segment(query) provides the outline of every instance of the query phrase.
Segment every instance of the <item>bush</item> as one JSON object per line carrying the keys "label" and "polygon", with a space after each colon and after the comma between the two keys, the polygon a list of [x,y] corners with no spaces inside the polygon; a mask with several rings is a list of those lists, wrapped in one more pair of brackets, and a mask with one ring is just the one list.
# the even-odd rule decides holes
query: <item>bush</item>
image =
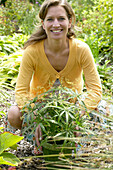
{"label": "bush", "polygon": [[[34,28],[34,22],[36,15],[37,11],[38,13],[38,8],[36,10],[34,7],[28,0],[22,0],[24,1],[18,0],[7,0],[6,6],[5,7],[1,6],[0,11],[0,23],[1,25],[0,30],[0,34],[3,35],[10,35],[14,33],[15,32],[23,32],[24,34],[28,34],[32,32]],[[36,6],[38,7],[38,5]],[[26,28],[27,26],[27,30]]]}
{"label": "bush", "polygon": [[[113,55],[112,46],[113,48],[112,33],[112,0],[97,0],[99,1],[94,1],[95,5],[89,10],[88,11],[84,10],[82,13],[84,16],[82,24],[81,22],[83,29],[83,35],[85,39],[85,40],[89,45],[92,49],[94,56],[97,60],[98,62],[98,58],[103,58],[103,62],[101,59],[101,63],[104,64],[104,62],[107,58],[107,60],[111,60],[111,62],[113,62],[112,53]],[[95,48],[97,48],[98,52],[99,53],[95,55]],[[85,36],[86,35],[88,36]],[[90,43],[91,42],[93,43]]]}
{"label": "bush", "polygon": [[0,85],[3,86],[4,84],[5,83],[9,83],[7,84],[14,87],[16,83],[16,79],[18,74],[19,69],[22,56],[22,50],[21,50],[25,41],[27,40],[28,36],[20,34],[13,34],[13,36],[9,35],[10,36],[0,36],[1,39],[0,44],[1,49],[0,50]]}
{"label": "bush", "polygon": [[0,71],[1,78],[0,76],[1,82],[2,84],[7,83],[11,86],[15,87],[13,86],[15,86],[18,73],[20,65],[20,64],[22,57],[22,51],[18,51],[14,53],[9,55],[10,56],[6,55],[1,61],[0,68],[1,73]]}
{"label": "bush", "polygon": [[104,94],[105,96],[105,91],[108,96],[108,94],[112,94],[110,95],[113,96],[113,69],[111,65],[109,65],[110,61],[109,60],[105,60],[105,64],[102,65],[98,64],[98,66],[97,66],[99,74],[101,79],[102,87]]}
{"label": "bush", "polygon": [[94,2],[93,0],[70,0],[72,1],[69,0],[68,1],[71,5],[75,13],[77,25],[79,26],[79,22],[82,22],[84,18],[84,14],[81,12],[85,11],[89,11],[90,8],[91,10],[92,6],[93,8]]}
{"label": "bush", "polygon": [[[7,54],[8,55],[12,53],[18,51],[16,50],[20,50],[23,46],[25,41],[27,40],[28,36],[22,34],[18,34],[14,33],[16,34],[5,36],[0,36],[0,53],[3,53]],[[1,58],[1,54],[0,55]]]}

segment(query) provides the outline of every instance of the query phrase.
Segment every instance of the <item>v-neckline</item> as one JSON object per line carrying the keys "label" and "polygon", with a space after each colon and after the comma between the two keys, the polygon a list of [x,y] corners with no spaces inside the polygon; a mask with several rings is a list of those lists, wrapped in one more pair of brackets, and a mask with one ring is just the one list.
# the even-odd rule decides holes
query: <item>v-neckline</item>
{"label": "v-neckline", "polygon": [[64,72],[65,72],[68,66],[69,64],[70,66],[69,62],[70,64],[71,56],[71,49],[70,51],[71,47],[71,41],[69,38],[69,56],[67,62],[65,66],[61,71],[57,71],[51,64],[48,59],[44,49],[44,39],[42,42],[42,49],[41,47],[44,58],[44,61],[48,69],[52,72],[56,74],[60,74],[59,75]]}

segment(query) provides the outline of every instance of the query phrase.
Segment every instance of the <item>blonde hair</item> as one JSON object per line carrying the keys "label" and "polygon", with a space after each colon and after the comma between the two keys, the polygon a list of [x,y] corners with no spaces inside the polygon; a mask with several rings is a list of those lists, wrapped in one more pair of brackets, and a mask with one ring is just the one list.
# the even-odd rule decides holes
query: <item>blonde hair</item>
{"label": "blonde hair", "polygon": [[[61,6],[64,8],[67,14],[69,21],[71,18],[72,22],[71,26],[68,30],[67,36],[68,38],[72,38],[73,36],[76,37],[73,29],[75,25],[75,15],[72,8],[69,3],[65,0],[45,0],[42,5],[39,12],[39,18],[44,21],[45,18],[48,11],[49,7],[54,6],[60,5]],[[47,38],[47,35],[45,31],[42,26],[42,24],[35,33],[31,35],[31,37],[25,42],[24,47],[25,48],[30,45],[36,43],[36,42]]]}

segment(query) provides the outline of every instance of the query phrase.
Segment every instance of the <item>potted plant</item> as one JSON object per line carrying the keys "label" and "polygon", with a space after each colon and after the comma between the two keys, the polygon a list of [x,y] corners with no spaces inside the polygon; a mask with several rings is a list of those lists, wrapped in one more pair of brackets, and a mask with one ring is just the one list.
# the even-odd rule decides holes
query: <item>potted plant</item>
{"label": "potted plant", "polygon": [[[78,131],[83,129],[84,123],[84,119],[85,118],[81,117],[80,111],[80,107],[78,107],[75,103],[73,99],[77,98],[78,101],[80,99],[80,95],[74,92],[70,89],[59,86],[60,87],[54,88],[46,92],[41,95],[36,97],[28,103],[22,108],[22,111],[27,118],[29,125],[28,129],[32,129],[31,133],[33,133],[38,125],[40,125],[42,132],[42,136],[43,140],[41,140],[41,145],[38,147],[42,146],[44,155],[50,155],[57,154],[57,156],[55,157],[52,156],[52,161],[56,160],[56,158],[58,159],[58,155],[62,153],[64,156],[68,155],[68,156],[72,154],[72,148],[74,149],[74,153],[76,153],[75,140],[75,133],[73,132],[77,131],[76,127],[80,127]],[[47,159],[45,160],[50,160],[50,157]],[[83,101],[81,103],[84,105]],[[24,112],[27,110],[26,114]]]}

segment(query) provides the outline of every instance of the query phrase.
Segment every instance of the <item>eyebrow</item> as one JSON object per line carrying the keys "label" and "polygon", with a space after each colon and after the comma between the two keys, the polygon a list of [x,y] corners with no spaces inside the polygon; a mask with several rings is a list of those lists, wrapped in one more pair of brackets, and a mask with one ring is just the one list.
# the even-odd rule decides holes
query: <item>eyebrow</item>
{"label": "eyebrow", "polygon": [[[47,16],[47,18],[54,18],[54,16],[50,15],[51,16]],[[61,16],[57,16],[60,17],[66,17],[62,15],[59,15]]]}

